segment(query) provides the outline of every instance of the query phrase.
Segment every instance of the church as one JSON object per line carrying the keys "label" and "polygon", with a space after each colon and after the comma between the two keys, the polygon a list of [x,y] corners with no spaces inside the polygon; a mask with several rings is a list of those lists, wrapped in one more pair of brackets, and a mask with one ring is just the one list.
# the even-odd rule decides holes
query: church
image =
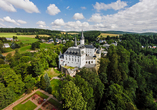
{"label": "church", "polygon": [[73,47],[69,47],[63,54],[60,52],[59,59],[59,68],[61,68],[61,66],[68,66],[72,67],[81,68],[85,67],[88,68],[92,68],[96,66],[99,62],[99,60],[101,57],[101,50],[96,48],[92,45],[85,45],[85,39],[83,34],[83,30],[82,33],[80,40],[80,44],[78,45],[77,46],[77,41],[75,36],[75,43]]}

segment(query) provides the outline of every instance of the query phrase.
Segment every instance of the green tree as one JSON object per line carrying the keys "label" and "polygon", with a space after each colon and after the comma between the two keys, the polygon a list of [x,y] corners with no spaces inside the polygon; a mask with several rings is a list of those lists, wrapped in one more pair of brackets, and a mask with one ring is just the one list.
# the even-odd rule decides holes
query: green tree
{"label": "green tree", "polygon": [[11,88],[5,87],[3,83],[0,83],[0,109],[2,109],[14,101],[16,97],[16,94],[14,93],[15,92],[10,89]]}
{"label": "green tree", "polygon": [[30,61],[30,57],[28,56],[22,56],[20,59],[20,63],[26,63]]}
{"label": "green tree", "polygon": [[63,100],[63,108],[70,110],[86,110],[86,108],[87,102],[85,102],[82,96],[82,94],[77,86],[71,81],[65,81],[63,85],[63,86],[60,91],[61,95],[61,99]]}
{"label": "green tree", "polygon": [[32,92],[31,91],[35,86],[35,82],[36,82],[35,78],[32,77],[32,75],[27,75],[24,79],[25,86],[27,90],[28,93]]}
{"label": "green tree", "polygon": [[45,79],[43,76],[41,76],[40,81],[40,88],[44,90],[46,90],[47,87]]}
{"label": "green tree", "polygon": [[104,89],[105,89],[104,85],[99,78],[99,76],[94,72],[88,69],[84,68],[77,74],[79,75],[86,80],[93,89],[94,91],[94,95],[95,101],[97,101],[102,98],[102,97],[104,93]]}
{"label": "green tree", "polygon": [[42,64],[41,64],[39,59],[33,59],[31,62],[33,72],[33,76],[37,76],[43,73],[44,70]]}
{"label": "green tree", "polygon": [[25,79],[23,78],[29,74],[29,70],[31,66],[31,64],[27,63],[20,63],[20,64],[16,66],[13,68],[17,75],[18,74],[22,76],[22,79]]}
{"label": "green tree", "polygon": [[88,82],[86,81],[82,78],[80,77],[82,76],[76,75],[74,79],[73,77],[72,80],[75,84],[78,88],[79,87],[80,92],[82,93],[82,97],[84,98],[85,102],[87,102],[87,110],[94,110],[95,109],[95,105],[94,98],[93,88],[89,86]]}
{"label": "green tree", "polygon": [[6,61],[10,62],[12,57],[12,54],[10,52],[8,55],[7,53],[6,60]]}
{"label": "green tree", "polygon": [[0,82],[2,82],[8,87],[13,89],[15,93],[22,93],[23,91],[23,89],[25,85],[19,78],[13,70],[9,68],[0,68],[0,78],[1,76]]}
{"label": "green tree", "polygon": [[44,75],[44,77],[46,84],[46,91],[50,85],[50,79],[47,73]]}
{"label": "green tree", "polygon": [[0,53],[3,53],[4,52],[3,45],[4,45],[2,41],[0,39]]}
{"label": "green tree", "polygon": [[2,59],[0,59],[0,64],[5,64],[4,60]]}

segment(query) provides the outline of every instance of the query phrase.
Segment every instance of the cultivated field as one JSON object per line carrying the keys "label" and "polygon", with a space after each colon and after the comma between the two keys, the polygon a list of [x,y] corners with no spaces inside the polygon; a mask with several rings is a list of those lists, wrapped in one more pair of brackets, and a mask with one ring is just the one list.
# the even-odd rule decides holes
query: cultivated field
{"label": "cultivated field", "polygon": [[67,33],[72,35],[76,34],[80,34],[78,33]]}
{"label": "cultivated field", "polygon": [[112,34],[106,33],[102,33],[97,37],[101,37],[101,36],[106,38],[109,34],[110,37],[116,36],[119,36],[119,34]]}

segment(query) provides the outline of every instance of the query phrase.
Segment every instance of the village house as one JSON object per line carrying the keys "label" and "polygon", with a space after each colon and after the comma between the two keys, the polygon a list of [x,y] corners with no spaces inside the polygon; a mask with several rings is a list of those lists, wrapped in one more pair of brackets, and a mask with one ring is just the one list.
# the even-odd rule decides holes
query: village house
{"label": "village house", "polygon": [[10,45],[8,43],[4,43],[3,46],[3,48],[10,48]]}

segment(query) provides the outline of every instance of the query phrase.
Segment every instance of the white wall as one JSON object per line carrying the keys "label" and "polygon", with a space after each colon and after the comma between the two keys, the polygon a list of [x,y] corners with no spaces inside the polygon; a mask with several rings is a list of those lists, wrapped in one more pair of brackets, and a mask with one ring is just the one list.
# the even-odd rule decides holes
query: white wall
{"label": "white wall", "polygon": [[93,57],[94,56],[95,48],[94,49],[88,48],[86,48],[86,52],[87,56],[92,56]]}

